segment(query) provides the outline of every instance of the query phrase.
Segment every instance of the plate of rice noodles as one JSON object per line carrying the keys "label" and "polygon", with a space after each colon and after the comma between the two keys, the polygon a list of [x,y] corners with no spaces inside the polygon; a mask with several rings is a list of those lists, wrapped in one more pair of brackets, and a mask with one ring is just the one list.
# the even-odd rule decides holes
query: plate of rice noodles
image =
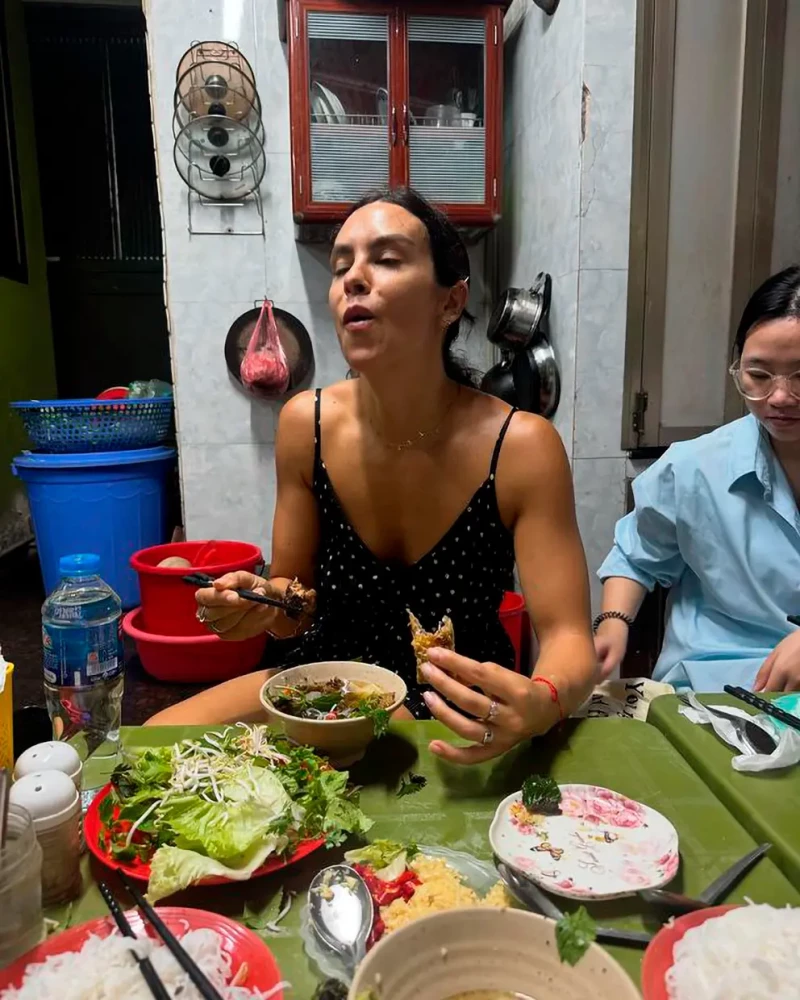
{"label": "plate of rice noodles", "polygon": [[[132,952],[134,946],[139,956],[149,958],[170,996],[193,1000],[202,997],[177,962],[136,910],[126,914],[138,941],[123,937],[110,917],[99,918],[52,936],[0,972],[0,999],[5,1000],[105,1000],[151,1000],[152,996]],[[158,911],[161,918],[223,997],[227,1000],[282,1000],[287,984],[281,982],[280,971],[269,949],[255,933],[223,916],[205,911],[179,907],[160,907]]]}
{"label": "plate of rice noodles", "polygon": [[665,926],[652,941],[645,954],[642,969],[644,1000],[798,1000],[800,991],[800,908],[785,907],[779,908],[764,904],[750,904],[742,906],[718,906],[690,913]]}

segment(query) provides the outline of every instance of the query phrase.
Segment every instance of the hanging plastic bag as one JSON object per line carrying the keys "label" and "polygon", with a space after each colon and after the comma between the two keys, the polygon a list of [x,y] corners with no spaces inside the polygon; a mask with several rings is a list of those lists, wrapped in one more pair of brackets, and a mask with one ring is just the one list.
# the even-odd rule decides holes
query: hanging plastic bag
{"label": "hanging plastic bag", "polygon": [[279,396],[286,392],[289,386],[291,375],[274,316],[272,304],[269,300],[265,300],[258,320],[255,326],[241,363],[240,374],[244,387],[251,391],[272,396]]}

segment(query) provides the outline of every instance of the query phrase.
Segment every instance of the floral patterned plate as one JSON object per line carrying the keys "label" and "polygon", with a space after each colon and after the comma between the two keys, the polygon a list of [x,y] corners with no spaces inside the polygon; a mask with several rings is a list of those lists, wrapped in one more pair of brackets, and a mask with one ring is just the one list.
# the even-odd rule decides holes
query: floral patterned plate
{"label": "floral patterned plate", "polygon": [[524,873],[543,888],[555,894],[578,899],[610,899],[634,894],[641,889],[661,887],[674,879],[679,867],[678,836],[674,827],[663,815],[644,805],[606,788],[582,784],[560,784],[562,798],[559,813],[548,815],[530,813],[522,804],[520,791],[508,797],[498,807],[490,831],[490,840],[495,854],[508,865]]}

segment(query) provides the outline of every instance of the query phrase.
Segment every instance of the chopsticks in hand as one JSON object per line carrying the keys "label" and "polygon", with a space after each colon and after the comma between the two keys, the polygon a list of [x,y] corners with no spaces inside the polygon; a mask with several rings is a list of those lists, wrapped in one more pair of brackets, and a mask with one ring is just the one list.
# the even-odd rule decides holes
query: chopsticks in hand
{"label": "chopsticks in hand", "polygon": [[[295,602],[271,598],[243,588],[233,588],[233,592],[243,599],[266,606],[275,607],[284,611],[290,619],[298,618],[302,612],[302,603],[298,606]],[[196,587],[203,588],[209,587],[215,582],[213,578],[203,573],[194,573],[182,577],[183,582]]]}
{"label": "chopsticks in hand", "polygon": [[[170,995],[160,979],[149,958],[141,958],[133,951],[134,956],[137,962],[141,973],[153,997],[157,1000],[171,1000]],[[109,887],[104,883],[99,883],[99,890],[109,909],[110,913],[121,933],[126,937],[136,940],[136,936]]]}
{"label": "chopsticks in hand", "polygon": [[187,974],[201,995],[206,1000],[225,1000],[184,949],[178,940],[167,927],[154,909],[125,875],[122,871],[118,871],[119,878],[123,886],[132,897],[137,906],[156,931],[163,942]]}

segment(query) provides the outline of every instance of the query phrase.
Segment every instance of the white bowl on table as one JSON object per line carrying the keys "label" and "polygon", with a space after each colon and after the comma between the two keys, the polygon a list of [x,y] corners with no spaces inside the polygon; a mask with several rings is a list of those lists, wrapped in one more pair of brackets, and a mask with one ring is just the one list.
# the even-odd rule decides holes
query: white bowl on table
{"label": "white bowl on table", "polygon": [[357,1000],[371,991],[387,1000],[445,1000],[478,991],[494,991],[544,1000],[640,1000],[639,992],[619,964],[594,943],[574,967],[560,962],[555,940],[555,923],[538,915],[514,909],[494,910],[471,908],[438,913],[409,924],[384,937],[359,965],[347,998]]}
{"label": "white bowl on table", "polygon": [[288,738],[299,744],[309,746],[331,759],[336,766],[347,767],[361,759],[374,736],[374,726],[372,718],[359,718],[326,720],[306,719],[290,715],[276,708],[270,699],[270,693],[276,693],[281,688],[307,682],[324,682],[334,678],[372,682],[394,697],[386,711],[391,715],[402,705],[407,695],[407,687],[403,680],[393,672],[375,665],[348,661],[329,661],[289,668],[269,679],[261,689],[260,699],[271,724],[281,728]]}

